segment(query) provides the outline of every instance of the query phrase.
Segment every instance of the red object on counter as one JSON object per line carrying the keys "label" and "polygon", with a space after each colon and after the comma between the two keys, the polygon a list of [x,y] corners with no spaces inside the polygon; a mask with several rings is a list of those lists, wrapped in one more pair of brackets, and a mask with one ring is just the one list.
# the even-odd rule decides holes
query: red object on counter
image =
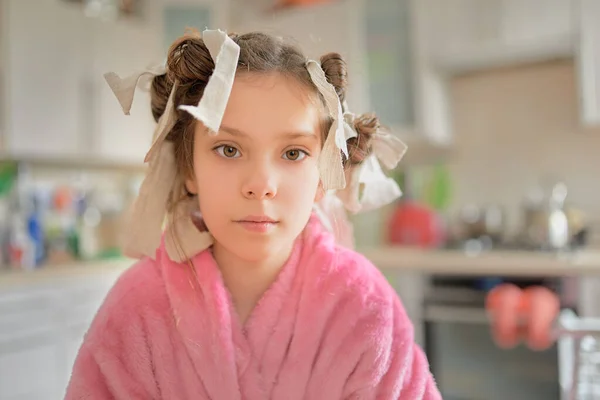
{"label": "red object on counter", "polygon": [[445,241],[444,227],[441,219],[437,213],[432,209],[415,201],[408,199],[403,199],[398,204],[390,219],[388,229],[388,241],[390,244],[431,248],[440,246]]}

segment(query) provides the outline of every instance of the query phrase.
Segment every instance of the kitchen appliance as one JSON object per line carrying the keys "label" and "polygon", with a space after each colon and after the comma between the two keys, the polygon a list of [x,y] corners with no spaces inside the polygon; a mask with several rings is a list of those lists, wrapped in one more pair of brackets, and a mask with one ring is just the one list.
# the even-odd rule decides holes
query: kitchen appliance
{"label": "kitchen appliance", "polygon": [[[432,372],[445,400],[503,400],[507,399],[524,400],[559,400],[559,362],[557,346],[554,346],[544,351],[533,351],[522,345],[512,349],[501,349],[493,342],[488,319],[484,306],[487,290],[480,287],[479,283],[480,277],[452,277],[436,275],[431,278],[423,306],[425,348]],[[510,279],[509,281],[521,287],[533,285],[544,285],[559,294],[562,308],[576,308],[566,294],[568,289],[566,279],[551,279]]]}
{"label": "kitchen appliance", "polygon": [[478,240],[488,242],[492,245],[498,245],[503,241],[505,234],[505,211],[498,205],[479,206],[474,204],[470,204],[463,207],[460,211],[456,235],[461,241]]}
{"label": "kitchen appliance", "polygon": [[585,214],[580,210],[567,204],[566,200],[568,192],[567,187],[564,183],[560,182],[553,185],[547,195],[538,190],[526,200],[523,212],[523,225],[521,235],[521,240],[525,245],[534,249],[553,251],[562,251],[585,245],[588,228]]}
{"label": "kitchen appliance", "polygon": [[444,244],[446,237],[445,227],[444,222],[440,215],[430,206],[422,202],[415,199],[409,173],[405,171],[402,178],[400,186],[403,187],[403,196],[398,200],[389,220],[387,236],[387,241],[389,244],[396,245],[427,248],[437,248]]}

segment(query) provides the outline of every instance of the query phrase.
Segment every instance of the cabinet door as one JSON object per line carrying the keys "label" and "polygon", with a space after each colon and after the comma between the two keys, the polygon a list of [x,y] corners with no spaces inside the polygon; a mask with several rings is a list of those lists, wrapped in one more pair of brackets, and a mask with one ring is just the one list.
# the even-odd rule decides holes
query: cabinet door
{"label": "cabinet door", "polygon": [[56,317],[56,291],[39,289],[26,289],[20,290],[4,291],[0,297],[0,398],[9,400],[14,399],[49,399],[60,398],[61,383],[63,371],[59,368],[62,355],[60,322]]}
{"label": "cabinet door", "polygon": [[201,31],[206,28],[227,30],[226,23],[229,10],[229,0],[206,0],[182,1],[163,2],[144,2],[143,11],[144,19],[140,21],[93,21],[94,49],[94,75],[92,90],[96,99],[94,132],[90,140],[91,145],[101,159],[138,163],[142,163],[145,155],[149,149],[156,124],[151,115],[149,93],[137,89],[130,115],[125,116],[119,104],[103,78],[104,73],[112,71],[125,76],[153,64],[164,62],[171,42],[177,37],[184,34],[185,28],[194,27]]}
{"label": "cabinet door", "polygon": [[447,54],[459,54],[470,52],[496,42],[501,37],[502,19],[502,0],[488,0],[484,1],[476,0],[423,0],[419,6],[423,14],[423,22],[426,26],[427,44],[427,51],[434,59],[439,58]]}
{"label": "cabinet door", "polygon": [[0,150],[5,150],[6,131],[7,125],[6,117],[7,113],[7,93],[6,88],[8,63],[7,61],[8,25],[7,0],[0,0]]}
{"label": "cabinet door", "polygon": [[53,0],[38,0],[33,7],[30,1],[14,0],[4,0],[7,26],[4,30],[10,38],[6,44],[6,73],[7,97],[6,101],[7,150],[14,155],[34,155],[53,156],[74,155],[81,148],[82,130],[82,91],[86,62],[85,55],[89,46],[89,42],[85,27],[85,18],[78,6]]}
{"label": "cabinet door", "polygon": [[93,106],[96,111],[95,118],[95,128],[89,142],[95,149],[96,155],[102,159],[119,161],[143,163],[144,156],[151,144],[153,132],[156,125],[151,114],[149,93],[138,89],[135,95],[130,115],[124,115],[120,105],[102,75],[112,70],[123,77],[148,66],[163,61],[166,54],[162,51],[161,30],[151,25],[129,23],[124,21],[108,22],[97,20],[91,22],[94,38],[94,76],[92,83],[94,97],[96,102]]}
{"label": "cabinet door", "polygon": [[554,40],[556,46],[564,44],[565,40],[571,40],[573,33],[573,0],[502,0],[502,41],[509,45],[521,45],[529,43],[543,45]]}
{"label": "cabinet door", "polygon": [[580,316],[591,318],[600,318],[600,276],[596,275],[586,275],[579,278],[578,299],[578,309]]}
{"label": "cabinet door", "polygon": [[413,102],[413,78],[412,57],[413,47],[411,31],[411,14],[408,0],[379,0],[370,3],[366,10],[365,34],[367,42],[368,82],[372,111],[376,112],[379,117],[384,124],[393,127],[395,131],[402,129],[413,129],[415,122]]}
{"label": "cabinet door", "polygon": [[0,398],[7,400],[28,399],[37,400],[61,398],[64,394],[59,384],[60,380],[60,372],[58,368],[60,356],[60,347],[52,338],[60,333],[49,331],[45,336],[28,336],[0,342]]}
{"label": "cabinet door", "polygon": [[349,0],[325,4],[279,11],[266,16],[249,19],[237,18],[241,22],[233,29],[240,32],[263,31],[288,38],[299,45],[309,58],[317,60],[323,55],[329,52],[336,52],[341,54],[347,62],[350,83],[347,96],[349,106],[354,113],[361,113],[369,110],[369,104],[366,55],[365,22],[365,4],[363,0]]}
{"label": "cabinet door", "polygon": [[578,0],[577,11],[577,21],[580,30],[576,52],[576,60],[580,99],[580,117],[583,124],[597,126],[600,122],[600,23],[600,2],[596,0]]}
{"label": "cabinet door", "polygon": [[435,0],[424,0],[422,7],[426,15],[427,52],[430,59],[444,69],[449,71],[491,67],[504,64],[528,62],[573,54],[573,11],[572,0],[451,0],[447,1]]}

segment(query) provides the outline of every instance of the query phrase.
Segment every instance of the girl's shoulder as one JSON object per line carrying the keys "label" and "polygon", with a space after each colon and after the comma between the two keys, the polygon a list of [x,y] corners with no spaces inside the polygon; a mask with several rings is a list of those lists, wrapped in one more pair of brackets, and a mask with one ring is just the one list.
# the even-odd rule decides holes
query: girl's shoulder
{"label": "girl's shoulder", "polygon": [[124,271],[117,280],[107,294],[104,301],[97,314],[97,318],[115,321],[120,320],[124,322],[136,319],[150,309],[159,309],[164,307],[168,302],[165,286],[163,281],[159,263],[153,259],[147,258],[143,258]]}
{"label": "girl's shoulder", "polygon": [[159,262],[153,259],[145,257],[145,258],[135,262],[132,266],[125,270],[117,280],[112,290],[113,291],[120,295],[133,297],[137,296],[141,293],[146,293],[155,288],[162,285],[162,279]]}
{"label": "girl's shoulder", "polygon": [[362,254],[354,250],[338,245],[334,245],[314,250],[307,258],[311,264],[308,268],[311,283],[309,287],[319,287],[319,291],[324,290],[331,294],[330,299],[340,303],[350,303],[355,305],[355,309],[368,314],[388,311],[398,299],[397,294],[381,271],[368,259]]}
{"label": "girl's shoulder", "polygon": [[389,301],[390,295],[396,295],[387,279],[379,269],[368,259],[362,254],[352,249],[341,246],[336,246],[335,251],[332,272],[336,277],[346,284],[351,293],[354,292],[374,300],[381,297],[381,300]]}
{"label": "girl's shoulder", "polygon": [[309,279],[304,284],[303,298],[305,306],[326,314],[329,325],[342,328],[330,330],[329,334],[334,335],[339,339],[347,337],[361,349],[378,349],[389,337],[397,328],[405,332],[410,332],[412,325],[398,295],[381,271],[363,255],[356,251],[336,245],[327,258],[313,259],[317,261],[310,267]]}
{"label": "girl's shoulder", "polygon": [[309,275],[313,276],[315,282],[321,282],[331,289],[341,293],[346,297],[353,298],[358,298],[374,302],[373,304],[390,303],[397,296],[386,278],[374,264],[362,254],[352,249],[338,244],[332,234],[324,229],[318,224],[313,224],[308,234],[310,239],[305,250],[305,259],[309,264]]}

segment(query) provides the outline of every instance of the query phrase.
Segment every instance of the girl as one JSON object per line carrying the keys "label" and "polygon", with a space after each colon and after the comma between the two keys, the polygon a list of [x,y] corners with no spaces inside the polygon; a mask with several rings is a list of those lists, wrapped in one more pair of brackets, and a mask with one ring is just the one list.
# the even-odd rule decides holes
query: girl
{"label": "girl", "polygon": [[[152,113],[158,124],[154,143],[148,154],[149,168],[133,210],[126,254],[142,259],[120,277],[97,314],[78,353],[66,398],[123,399],[441,399],[422,351],[413,341],[413,328],[395,292],[369,260],[338,244],[325,226],[335,227],[335,222],[325,218],[323,225],[315,213],[339,212],[339,204],[354,212],[382,205],[400,195],[397,186],[380,172],[379,161],[392,168],[404,152],[403,144],[380,128],[376,116],[352,116],[345,103],[346,73],[344,61],[336,53],[323,56],[320,63],[306,59],[296,48],[266,34],[227,35],[220,31],[204,31],[202,36],[189,33],[170,46],[165,72],[157,67],[123,80],[113,73],[106,76],[127,114],[133,98],[133,89],[142,77],[151,77]],[[160,230],[166,210],[169,218],[163,235]]]}

